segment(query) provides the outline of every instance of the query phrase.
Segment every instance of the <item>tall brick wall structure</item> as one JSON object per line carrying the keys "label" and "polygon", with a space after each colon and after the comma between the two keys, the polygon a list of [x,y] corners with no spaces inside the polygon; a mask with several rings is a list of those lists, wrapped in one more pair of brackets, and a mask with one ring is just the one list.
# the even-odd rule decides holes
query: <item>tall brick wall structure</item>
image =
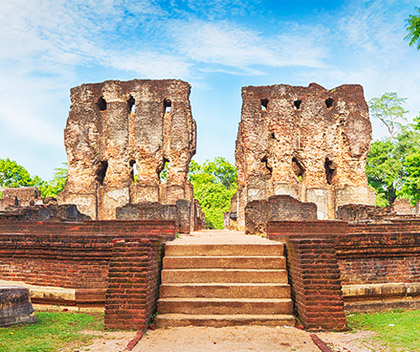
{"label": "tall brick wall structure", "polygon": [[239,229],[245,229],[245,206],[253,200],[265,200],[274,195],[289,195],[303,202],[312,202],[316,204],[318,219],[334,219],[336,208],[346,204],[374,204],[374,197],[369,190],[365,171],[366,159],[370,149],[371,125],[362,87],[358,85],[344,85],[328,90],[312,82],[308,87],[297,87],[286,85],[255,87],[243,87],[242,92],[243,104],[236,145],[235,155],[238,172],[238,184],[237,205],[232,207],[237,211]]}
{"label": "tall brick wall structure", "polygon": [[[76,204],[80,211],[95,220],[108,220],[116,218],[115,209],[124,205],[151,202],[159,202],[163,204],[175,204],[177,200],[184,199],[193,204],[193,189],[187,178],[190,161],[196,150],[196,124],[192,117],[189,99],[190,84],[179,80],[134,80],[126,82],[108,81],[102,83],[82,85],[71,89],[71,108],[65,131],[65,143],[68,160],[68,178],[64,189],[58,198],[59,204]],[[167,163],[166,182],[161,182],[160,175]]]}

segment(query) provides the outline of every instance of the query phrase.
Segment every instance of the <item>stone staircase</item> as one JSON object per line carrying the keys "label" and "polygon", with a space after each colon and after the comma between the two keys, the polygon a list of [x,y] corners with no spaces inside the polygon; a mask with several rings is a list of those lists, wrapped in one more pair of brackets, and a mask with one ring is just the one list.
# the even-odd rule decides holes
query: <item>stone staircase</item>
{"label": "stone staircase", "polygon": [[197,326],[209,326],[218,327],[240,325],[263,325],[268,326],[295,325],[295,318],[292,314],[293,307],[288,283],[285,258],[283,254],[283,244],[272,244],[167,244],[163,261],[162,280],[156,323],[158,327],[171,327],[192,325]]}

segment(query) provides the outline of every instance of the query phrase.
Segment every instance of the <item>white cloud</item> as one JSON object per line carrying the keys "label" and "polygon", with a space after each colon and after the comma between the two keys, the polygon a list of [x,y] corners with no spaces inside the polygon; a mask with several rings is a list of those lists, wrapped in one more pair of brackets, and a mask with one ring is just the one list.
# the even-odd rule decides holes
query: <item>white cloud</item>
{"label": "white cloud", "polygon": [[327,51],[323,45],[320,32],[324,30],[323,28],[311,28],[311,34],[306,27],[297,27],[285,33],[270,36],[232,24],[226,21],[213,22],[199,21],[177,21],[168,29],[174,35],[175,45],[180,51],[184,55],[197,63],[216,64],[233,67],[254,74],[252,66],[262,65],[274,67],[296,66],[315,67],[325,67],[324,59],[327,55]]}

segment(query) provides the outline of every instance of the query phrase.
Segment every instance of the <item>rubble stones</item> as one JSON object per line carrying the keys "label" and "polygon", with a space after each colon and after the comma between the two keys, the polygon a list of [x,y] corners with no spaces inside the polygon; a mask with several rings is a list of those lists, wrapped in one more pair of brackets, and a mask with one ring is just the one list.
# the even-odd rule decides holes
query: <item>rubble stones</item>
{"label": "rubble stones", "polygon": [[32,305],[30,301],[28,288],[18,287],[0,287],[0,327],[5,327],[17,324],[24,323],[32,323],[36,322]]}
{"label": "rubble stones", "polygon": [[245,226],[247,234],[262,234],[267,233],[267,225],[268,221],[309,221],[317,219],[317,206],[313,203],[307,203],[301,202],[291,196],[285,195],[271,196],[266,200],[255,200],[247,203],[245,210]]}
{"label": "rubble stones", "polygon": [[362,87],[358,85],[344,85],[328,90],[312,82],[307,88],[282,85],[255,87],[243,87],[242,92],[243,102],[235,153],[238,176],[237,208],[239,229],[245,229],[245,206],[253,200],[265,200],[274,195],[289,195],[303,202],[314,202],[317,206],[317,219],[334,219],[336,208],[346,204],[374,204],[372,195],[369,190],[365,170],[366,160],[370,147],[372,129]]}
{"label": "rubble stones", "polygon": [[10,207],[0,212],[0,220],[25,221],[59,222],[82,222],[88,220],[92,220],[87,216],[80,213],[75,205],[70,204],[66,205],[59,205],[52,203],[45,205],[38,205],[26,207]]}

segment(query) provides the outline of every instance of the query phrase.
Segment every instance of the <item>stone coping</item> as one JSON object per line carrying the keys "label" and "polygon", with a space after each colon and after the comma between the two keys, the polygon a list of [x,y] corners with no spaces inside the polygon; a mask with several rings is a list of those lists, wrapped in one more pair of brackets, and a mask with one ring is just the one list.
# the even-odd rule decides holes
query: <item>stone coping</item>
{"label": "stone coping", "polygon": [[31,300],[37,301],[58,302],[67,302],[75,304],[76,298],[76,289],[58,287],[34,285],[28,284],[22,281],[10,281],[0,280],[0,288],[7,287],[24,287],[29,289],[29,293]]}

